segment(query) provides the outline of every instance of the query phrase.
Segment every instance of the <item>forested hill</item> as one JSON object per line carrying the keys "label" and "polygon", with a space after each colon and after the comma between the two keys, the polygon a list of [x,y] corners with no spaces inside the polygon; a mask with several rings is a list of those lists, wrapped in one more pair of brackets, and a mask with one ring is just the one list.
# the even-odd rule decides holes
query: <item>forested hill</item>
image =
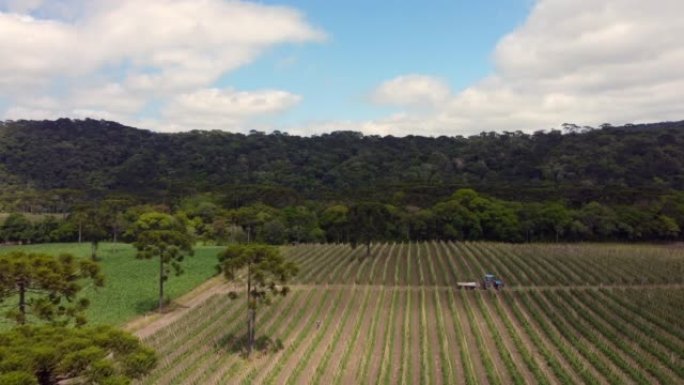
{"label": "forested hill", "polygon": [[206,191],[234,191],[236,200],[253,199],[243,195],[256,194],[267,200],[293,200],[302,199],[327,200],[343,198],[383,200],[403,198],[406,204],[429,204],[452,193],[455,188],[467,186],[500,198],[520,201],[558,199],[574,202],[597,200],[625,203],[672,190],[684,190],[684,122],[664,123],[615,127],[606,125],[596,129],[566,125],[564,130],[533,133],[489,133],[468,137],[391,137],[367,136],[354,132],[338,132],[310,137],[293,136],[277,132],[268,135],[256,131],[246,135],[213,131],[170,134],[154,133],[106,121],[61,119],[54,121],[11,121],[0,123],[0,181],[5,188],[28,186],[38,190],[69,189],[91,192],[122,192],[140,196],[186,195]]}

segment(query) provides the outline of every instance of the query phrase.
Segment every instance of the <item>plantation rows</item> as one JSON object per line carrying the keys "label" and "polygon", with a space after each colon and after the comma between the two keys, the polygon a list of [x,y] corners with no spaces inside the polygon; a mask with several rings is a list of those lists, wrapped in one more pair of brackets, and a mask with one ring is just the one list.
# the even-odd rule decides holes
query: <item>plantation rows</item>
{"label": "plantation rows", "polygon": [[684,284],[684,248],[670,248],[663,246],[586,245],[515,245],[495,243],[427,242],[429,243],[379,244],[372,245],[371,257],[366,257],[365,247],[352,248],[347,245],[303,245],[287,249],[289,256],[299,264],[301,269],[297,282],[304,284],[373,284],[398,285],[453,286],[458,281],[478,281],[487,271],[502,276],[508,286],[576,286]]}
{"label": "plantation rows", "polygon": [[[349,288],[295,288],[291,294],[263,311],[258,320],[259,334],[282,341],[282,349],[271,353],[258,353],[248,361],[231,349],[233,338],[244,332],[244,302],[219,295],[213,297],[197,310],[145,340],[163,356],[158,368],[141,383],[146,384],[300,384],[345,384],[349,383],[422,384],[575,384],[672,384],[684,381],[684,326],[631,304],[631,293],[621,289],[581,290],[542,290],[507,292],[455,291],[441,288],[358,286]],[[676,289],[672,294],[661,290],[646,290],[652,302],[660,303],[668,296],[677,296],[681,306],[684,290]],[[683,306],[673,309],[672,318],[684,316]]]}
{"label": "plantation rows", "polygon": [[[676,266],[680,257],[665,249],[651,250],[655,262],[649,266],[638,258],[610,250],[603,251],[624,263],[602,272],[592,258],[563,253],[554,246],[540,247],[535,256],[533,247],[487,244],[377,244],[372,258],[359,258],[363,250],[340,246],[304,245],[288,250],[289,257],[300,262],[301,272],[289,295],[260,310],[257,316],[257,337],[269,338],[273,350],[256,352],[249,360],[239,354],[239,340],[246,330],[245,300],[220,293],[144,340],[161,355],[159,366],[138,384],[491,384],[684,384],[684,289],[678,279],[668,280],[662,266]],[[485,270],[491,270],[518,286],[521,290],[485,291],[455,290],[449,286],[453,281],[478,277]],[[631,284],[611,277],[629,273],[643,279]],[[602,250],[600,246],[585,246],[587,250]]]}

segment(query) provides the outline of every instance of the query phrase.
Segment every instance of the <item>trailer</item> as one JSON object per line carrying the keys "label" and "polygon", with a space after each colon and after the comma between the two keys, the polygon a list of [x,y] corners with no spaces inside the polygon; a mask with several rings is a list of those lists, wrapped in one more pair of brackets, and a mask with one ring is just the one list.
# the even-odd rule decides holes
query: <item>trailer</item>
{"label": "trailer", "polygon": [[476,282],[457,282],[457,287],[460,289],[473,290],[478,288],[478,283]]}

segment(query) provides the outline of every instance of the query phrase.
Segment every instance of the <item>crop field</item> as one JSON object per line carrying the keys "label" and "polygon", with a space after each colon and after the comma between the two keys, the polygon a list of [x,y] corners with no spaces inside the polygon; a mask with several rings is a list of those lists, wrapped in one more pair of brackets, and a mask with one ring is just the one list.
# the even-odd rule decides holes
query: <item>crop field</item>
{"label": "crop field", "polygon": [[[92,302],[86,314],[90,323],[120,325],[133,318],[156,308],[158,293],[158,260],[140,260],[135,258],[135,250],[132,245],[121,243],[101,243],[98,252],[100,266],[105,276],[105,286],[101,288],[86,286],[82,294]],[[184,274],[177,277],[173,276],[166,282],[167,296],[174,299],[196,287],[216,273],[216,254],[220,248],[208,246],[196,247],[194,256],[186,258],[183,264]],[[43,244],[0,247],[0,253],[6,253],[17,250],[28,252],[37,252],[55,255],[62,253],[69,253],[81,258],[90,258],[90,243],[81,243]],[[10,323],[0,319],[0,330],[10,327]]]}
{"label": "crop field", "polygon": [[[684,384],[684,248],[675,246],[605,245],[514,245],[490,243],[431,243],[374,244],[371,257],[365,258],[365,248],[353,249],[345,245],[305,245],[286,248],[287,257],[299,263],[301,269],[289,295],[260,310],[257,316],[257,337],[277,342],[278,349],[256,353],[247,359],[239,353],[239,338],[245,331],[245,298],[231,299],[226,294],[214,294],[196,308],[143,339],[160,353],[159,366],[139,384],[581,384]],[[477,281],[485,272],[496,273],[507,282],[503,291],[456,290],[456,281]]]}

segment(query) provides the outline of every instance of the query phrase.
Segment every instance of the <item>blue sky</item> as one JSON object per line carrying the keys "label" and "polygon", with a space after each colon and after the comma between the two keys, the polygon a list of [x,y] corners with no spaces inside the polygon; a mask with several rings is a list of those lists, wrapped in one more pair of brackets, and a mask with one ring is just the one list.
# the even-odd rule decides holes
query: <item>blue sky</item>
{"label": "blue sky", "polygon": [[[530,2],[525,0],[453,1],[343,1],[293,1],[285,3],[303,11],[312,24],[325,31],[327,38],[324,42],[316,44],[290,45],[275,48],[254,63],[222,77],[221,84],[244,89],[275,87],[290,90],[303,96],[303,102],[285,115],[286,122],[294,124],[299,121],[335,119],[369,119],[382,117],[391,109],[368,104],[368,95],[380,82],[406,73],[425,73],[444,79],[456,91],[465,87],[492,72],[491,53],[498,40],[523,22],[530,8]],[[283,4],[269,0],[269,4]]]}
{"label": "blue sky", "polygon": [[0,61],[0,119],[52,119],[61,117],[107,119],[138,127],[167,132],[201,129],[246,132],[253,129],[307,135],[344,129],[383,135],[470,135],[485,131],[528,131],[555,128],[567,122],[583,125],[616,124],[683,119],[684,115],[684,25],[678,16],[684,13],[683,0],[522,0],[344,1],[285,0],[281,1],[213,0],[0,0],[0,52],[12,52]]}

